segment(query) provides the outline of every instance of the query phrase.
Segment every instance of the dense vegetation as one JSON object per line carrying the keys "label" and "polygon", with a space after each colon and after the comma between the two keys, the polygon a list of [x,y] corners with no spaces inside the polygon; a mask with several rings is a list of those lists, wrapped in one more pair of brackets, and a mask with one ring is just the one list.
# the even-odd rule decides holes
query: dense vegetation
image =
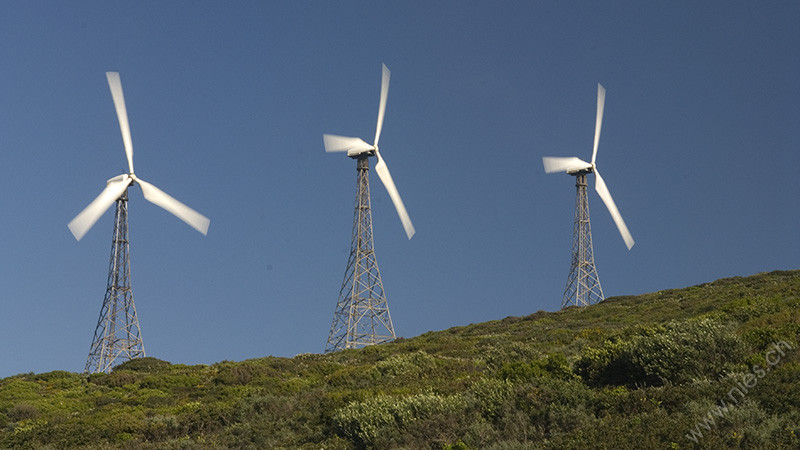
{"label": "dense vegetation", "polygon": [[702,285],[632,297],[616,297],[590,307],[544,312],[433,332],[383,345],[325,355],[313,354],[191,366],[144,358],[123,363],[110,374],[86,376],[62,371],[18,375],[0,380],[0,448],[326,448],[331,449],[376,448],[506,449],[539,448],[800,448],[800,270],[724,279]]}

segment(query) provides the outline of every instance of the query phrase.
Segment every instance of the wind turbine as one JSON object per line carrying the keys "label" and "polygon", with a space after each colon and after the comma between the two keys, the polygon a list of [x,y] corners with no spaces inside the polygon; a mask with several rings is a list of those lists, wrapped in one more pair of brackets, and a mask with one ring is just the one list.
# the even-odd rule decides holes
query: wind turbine
{"label": "wind turbine", "polygon": [[183,204],[153,185],[134,175],[131,133],[119,74],[115,72],[106,72],[108,82],[120,126],[130,173],[119,175],[108,180],[106,186],[100,194],[67,225],[77,241],[81,239],[112,204],[116,202],[116,209],[110,268],[106,293],[87,362],[85,372],[108,372],[117,358],[129,359],[146,356],[131,291],[127,210],[128,188],[137,184],[141,186],[145,199],[165,209],[205,235],[210,223],[209,219]]}
{"label": "wind turbine", "polygon": [[377,344],[396,339],[374,251],[368,172],[370,155],[377,158],[375,170],[388,192],[409,240],[415,235],[415,230],[386,164],[380,153],[378,145],[384,118],[390,78],[390,72],[384,63],[382,67],[382,77],[376,133],[372,145],[360,138],[323,134],[325,152],[347,152],[347,156],[357,161],[357,188],[351,250],[326,347],[326,352]]}
{"label": "wind turbine", "polygon": [[604,300],[594,261],[590,222],[589,217],[586,175],[593,172],[595,176],[595,189],[609,211],[628,249],[632,248],[634,241],[607,187],[596,166],[596,160],[604,110],[605,88],[598,83],[597,111],[593,150],[591,162],[587,162],[575,157],[543,157],[544,168],[546,173],[563,172],[576,177],[577,196],[574,229],[571,267],[562,303],[562,308],[569,306],[584,306]]}

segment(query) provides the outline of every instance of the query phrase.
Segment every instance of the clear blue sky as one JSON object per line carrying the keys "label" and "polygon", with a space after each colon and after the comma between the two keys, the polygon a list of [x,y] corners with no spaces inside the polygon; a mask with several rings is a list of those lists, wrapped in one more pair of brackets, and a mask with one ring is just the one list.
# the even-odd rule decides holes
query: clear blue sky
{"label": "clear blue sky", "polygon": [[382,185],[372,177],[372,202],[377,255],[397,335],[411,337],[430,330],[559,308],[569,266],[575,190],[572,176],[543,173],[542,155],[591,157],[598,81],[608,90],[597,163],[637,243],[629,252],[593,188],[590,197],[596,264],[606,296],[646,293],[740,275],[800,267],[799,155],[800,91],[800,2],[782,2],[215,2],[3,2],[0,11],[0,377],[30,371],[82,371],[106,286],[113,214],[109,211],[79,243],[66,226],[126,165],[123,144],[104,72],[120,71],[132,129],[136,174],[211,218],[207,237],[132,192],[129,204],[133,290],[148,356],[188,364],[323,351],[349,252],[356,173],[353,159],[323,152],[322,133],[360,136],[371,142],[376,121],[381,61],[393,71],[380,147],[418,232],[409,242]]}

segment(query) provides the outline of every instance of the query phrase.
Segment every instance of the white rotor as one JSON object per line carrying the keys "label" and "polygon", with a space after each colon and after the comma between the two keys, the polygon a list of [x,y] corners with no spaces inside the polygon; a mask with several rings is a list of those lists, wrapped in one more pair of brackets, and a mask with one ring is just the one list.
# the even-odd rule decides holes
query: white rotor
{"label": "white rotor", "polygon": [[416,232],[387,166],[379,151],[378,144],[384,119],[390,79],[390,72],[384,63],[382,69],[382,79],[379,103],[379,108],[374,143],[371,145],[360,138],[335,135],[323,134],[323,141],[326,152],[341,152],[346,151],[348,156],[355,157],[363,153],[372,152],[377,156],[378,162],[375,167],[376,172],[387,190],[394,205],[408,238],[411,239]]}
{"label": "white rotor", "polygon": [[119,74],[115,72],[107,72],[106,74],[114,103],[121,131],[130,173],[117,176],[107,181],[107,187],[67,225],[77,240],[82,238],[112,204],[118,200],[131,184],[135,183],[141,186],[145,199],[157,205],[171,213],[205,235],[210,223],[209,219],[183,204],[151,184],[136,177],[133,167],[133,150],[129,123]]}
{"label": "white rotor", "polygon": [[603,179],[598,172],[596,165],[596,160],[602,124],[606,91],[604,87],[598,83],[598,89],[597,108],[595,130],[591,163],[582,160],[576,157],[543,157],[543,165],[546,173],[561,172],[565,172],[571,174],[583,171],[595,173],[595,189],[603,201],[610,213],[629,251],[635,243]]}

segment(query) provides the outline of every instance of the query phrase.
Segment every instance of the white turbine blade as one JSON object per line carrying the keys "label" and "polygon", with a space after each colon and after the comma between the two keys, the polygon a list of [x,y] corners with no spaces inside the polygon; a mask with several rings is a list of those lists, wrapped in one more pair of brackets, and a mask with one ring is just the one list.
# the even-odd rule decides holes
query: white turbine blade
{"label": "white turbine blade", "polygon": [[87,233],[100,217],[124,192],[132,180],[128,175],[123,175],[113,178],[108,182],[106,188],[82,211],[68,224],[69,229],[78,241]]}
{"label": "white turbine blade", "polygon": [[108,83],[110,88],[119,122],[129,166],[130,173],[134,173],[133,162],[133,153],[132,142],[129,123],[120,78],[118,72],[106,72]]}
{"label": "white turbine blade", "polygon": [[129,174],[122,174],[117,176],[116,176],[108,180],[107,181],[107,185],[119,181],[123,180],[129,177]]}
{"label": "white turbine blade", "polygon": [[601,130],[604,109],[605,95],[605,89],[599,82],[598,85],[597,111],[596,120],[596,124],[594,140],[593,151],[592,159],[591,160],[592,164],[595,164]]}
{"label": "white turbine blade", "polygon": [[177,217],[206,236],[211,220],[180,202],[153,185],[136,177],[136,182],[141,186],[145,199],[159,206]]}
{"label": "white turbine blade", "polygon": [[543,164],[546,173],[563,172],[570,172],[588,169],[591,168],[591,164],[584,161],[576,157],[543,157]]}
{"label": "white turbine blade", "polygon": [[385,110],[387,101],[390,77],[390,72],[386,65],[382,63],[382,79],[380,97],[379,107],[374,146],[377,147],[382,129],[382,125],[384,120]]}
{"label": "white turbine blade", "polygon": [[389,172],[387,165],[378,152],[377,155],[378,161],[375,167],[376,172],[386,188],[396,209],[407,235],[408,239],[411,239],[415,233],[414,227],[408,214],[398,191]]}
{"label": "white turbine blade", "polygon": [[595,189],[604,202],[612,217],[629,251],[634,244],[634,241],[604,181],[595,167],[594,174],[595,172],[596,182]]}
{"label": "white turbine blade", "polygon": [[324,134],[323,137],[325,152],[339,152],[353,150],[370,150],[375,147],[364,141],[360,138],[340,136],[336,135]]}

